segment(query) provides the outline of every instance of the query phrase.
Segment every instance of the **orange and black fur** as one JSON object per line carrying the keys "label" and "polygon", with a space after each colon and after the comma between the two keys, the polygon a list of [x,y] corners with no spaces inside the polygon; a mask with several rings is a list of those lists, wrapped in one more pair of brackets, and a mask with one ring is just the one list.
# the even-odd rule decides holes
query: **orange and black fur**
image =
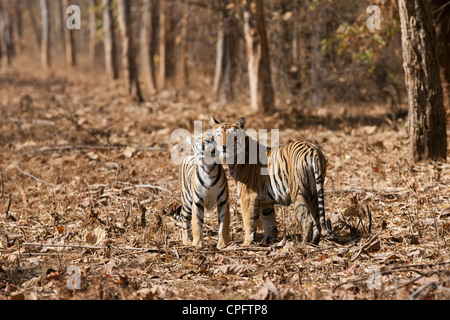
{"label": "orange and black fur", "polygon": [[[241,118],[235,123],[225,122],[221,123],[211,117],[211,123],[218,149],[221,153],[229,168],[230,173],[235,180],[240,198],[245,235],[244,245],[248,245],[253,241],[259,217],[261,217],[265,235],[265,243],[277,235],[276,220],[274,208],[274,203],[286,206],[293,204],[297,217],[303,228],[303,241],[310,242],[316,244],[320,241],[322,227],[328,235],[325,217],[324,194],[323,186],[326,173],[326,160],[321,150],[316,146],[307,142],[293,142],[278,148],[270,148],[262,145],[244,133],[245,119]],[[257,152],[259,156],[255,157],[253,152]],[[265,148],[263,152],[258,151],[262,148]]]}
{"label": "orange and black fur", "polygon": [[223,248],[228,244],[229,238],[229,228],[230,218],[228,196],[228,188],[227,179],[222,165],[217,161],[215,153],[216,149],[216,143],[212,135],[205,133],[194,140],[194,154],[185,158],[180,168],[179,176],[181,188],[182,204],[180,208],[179,217],[183,223],[183,241],[184,245],[190,245],[192,240],[192,245],[198,248],[204,247],[203,234],[204,211],[212,209],[217,204],[219,228],[218,233],[218,241],[217,248]]}

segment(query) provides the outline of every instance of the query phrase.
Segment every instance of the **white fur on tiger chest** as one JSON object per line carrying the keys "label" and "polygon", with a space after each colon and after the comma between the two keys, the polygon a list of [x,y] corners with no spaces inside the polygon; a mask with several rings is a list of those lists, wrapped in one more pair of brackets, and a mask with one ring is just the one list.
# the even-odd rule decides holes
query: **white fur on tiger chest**
{"label": "white fur on tiger chest", "polygon": [[212,210],[217,203],[217,195],[219,192],[219,188],[217,185],[207,190],[203,199],[203,204],[205,209],[210,210]]}

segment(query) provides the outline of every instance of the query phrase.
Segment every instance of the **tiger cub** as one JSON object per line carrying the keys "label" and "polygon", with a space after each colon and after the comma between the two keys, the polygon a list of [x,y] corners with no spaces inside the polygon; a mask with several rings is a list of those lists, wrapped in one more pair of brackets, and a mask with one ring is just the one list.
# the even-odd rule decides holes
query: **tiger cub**
{"label": "tiger cub", "polygon": [[202,248],[204,244],[203,233],[204,211],[213,209],[214,205],[217,205],[219,227],[217,248],[223,248],[229,243],[229,228],[230,218],[228,198],[228,186],[225,172],[216,153],[216,143],[212,134],[207,131],[204,135],[200,135],[195,139],[193,144],[194,154],[186,157],[182,162],[179,173],[179,177],[181,188],[182,205],[179,214],[183,227],[183,245],[190,245],[192,240],[192,245],[198,248]]}
{"label": "tiger cub", "polygon": [[331,234],[325,218],[324,187],[327,161],[322,151],[316,146],[307,142],[296,141],[277,148],[272,148],[265,146],[254,140],[244,132],[245,119],[241,118],[234,122],[220,122],[211,117],[211,123],[218,149],[227,163],[230,173],[236,182],[242,208],[244,229],[245,233],[244,245],[249,245],[254,239],[258,218],[261,216],[266,242],[276,237],[277,231],[274,204],[286,206],[293,204],[298,219],[303,227],[303,241],[319,244],[322,228],[327,236]]}

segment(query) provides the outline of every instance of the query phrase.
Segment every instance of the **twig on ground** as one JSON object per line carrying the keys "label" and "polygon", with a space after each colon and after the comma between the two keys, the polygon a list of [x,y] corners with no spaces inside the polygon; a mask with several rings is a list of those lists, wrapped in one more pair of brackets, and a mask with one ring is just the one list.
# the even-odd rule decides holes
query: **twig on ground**
{"label": "twig on ground", "polygon": [[[28,155],[34,153],[48,152],[57,151],[80,150],[88,150],[92,149],[101,150],[114,150],[125,149],[130,146],[124,145],[112,145],[108,146],[104,145],[58,145],[54,146],[46,146],[28,151],[18,155],[21,156]],[[151,147],[133,147],[138,151],[166,151],[166,149]]]}
{"label": "twig on ground", "polygon": [[46,181],[40,179],[26,172],[20,168],[18,166],[14,164],[13,167],[14,167],[21,173],[37,181],[53,187],[55,186],[53,184]]}
{"label": "twig on ground", "polygon": [[45,247],[66,248],[77,248],[88,249],[97,250],[106,249],[111,248],[109,249],[126,250],[135,251],[148,252],[163,253],[167,253],[163,250],[148,248],[127,247],[105,246],[84,245],[62,244],[53,244],[31,243],[24,243],[21,245],[26,246]]}
{"label": "twig on ground", "polygon": [[155,189],[167,192],[171,194],[172,196],[172,191],[169,190],[165,188],[158,186],[146,184],[147,185],[138,185],[122,188],[124,189],[120,189],[124,192],[137,189]]}
{"label": "twig on ground", "polygon": [[356,260],[362,252],[370,246],[378,236],[378,233],[373,236],[363,245],[362,245],[357,253],[354,257],[352,257],[350,261],[352,261],[352,262]]}
{"label": "twig on ground", "polygon": [[5,213],[6,220],[8,220],[9,216],[9,211],[11,206],[12,198],[11,194],[9,194],[8,202],[7,207]]}

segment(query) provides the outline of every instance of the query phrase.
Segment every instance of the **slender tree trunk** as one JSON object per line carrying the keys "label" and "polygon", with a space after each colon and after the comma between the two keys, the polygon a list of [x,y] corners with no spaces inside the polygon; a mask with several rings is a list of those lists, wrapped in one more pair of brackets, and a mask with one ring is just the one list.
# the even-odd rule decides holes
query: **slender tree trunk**
{"label": "slender tree trunk", "polygon": [[96,7],[97,1],[95,0],[89,0],[89,26],[90,30],[89,37],[89,59],[91,66],[95,66],[96,48],[96,43],[97,25],[96,18],[97,20],[96,11]]}
{"label": "slender tree trunk", "polygon": [[[320,23],[313,23],[312,29],[313,31],[311,37],[312,54],[311,65],[311,79],[312,93],[311,102],[314,107],[320,106],[322,101],[322,91],[321,82],[320,71],[322,56],[320,49],[321,29],[322,27]],[[313,18],[316,21],[321,21],[321,15],[320,10],[322,9],[318,6],[314,11]]]}
{"label": "slender tree trunk", "polygon": [[6,66],[11,66],[11,61],[12,57],[11,46],[10,22],[8,14],[8,10],[7,6],[3,6],[0,2],[0,67],[4,58]]}
{"label": "slender tree trunk", "polygon": [[22,33],[23,35],[22,28],[22,1],[20,0],[16,0],[14,6],[14,13],[13,11],[14,19],[14,42],[15,46],[14,47],[14,51],[19,54],[22,50]]}
{"label": "slender tree trunk", "polygon": [[437,35],[437,53],[441,70],[441,77],[443,89],[444,97],[444,105],[446,105],[447,110],[450,110],[450,45],[448,45],[448,39],[450,39],[450,3],[446,0],[432,0],[433,7],[434,23],[436,27]]}
{"label": "slender tree trunk", "polygon": [[42,36],[40,32],[40,28],[36,19],[32,6],[28,3],[25,3],[27,4],[23,6],[27,9],[26,10],[30,23],[33,34],[35,50],[40,51]]}
{"label": "slender tree trunk", "polygon": [[[68,25],[64,25],[63,29],[64,29],[65,54],[66,56],[66,64],[71,67],[77,66],[76,65],[77,61],[76,60],[76,50],[75,45],[74,30],[70,30],[67,26]],[[69,6],[69,1],[67,0],[62,0],[63,6],[64,17],[64,21],[65,21],[69,18],[69,14],[67,13],[67,9]]]}
{"label": "slender tree trunk", "polygon": [[246,0],[244,10],[244,31],[246,43],[249,78],[250,86],[251,106],[253,111],[257,111],[270,112],[274,106],[274,95],[271,77],[270,57],[269,56],[265,27],[263,0]]}
{"label": "slender tree trunk", "polygon": [[225,99],[227,102],[232,100],[231,74],[232,64],[231,41],[232,36],[230,30],[230,18],[226,6],[226,1],[222,1],[222,9],[220,13],[219,27],[218,30],[216,50],[216,62],[213,89],[213,95],[216,101],[220,100],[221,92],[224,91],[225,95]]}
{"label": "slender tree trunk", "polygon": [[413,161],[446,159],[447,144],[446,125],[446,117],[443,102],[442,88],[436,51],[436,33],[432,23],[430,8],[428,2],[419,0],[398,0],[401,24],[403,56],[403,64],[405,72],[405,81],[408,94],[409,108],[410,154]]}
{"label": "slender tree trunk", "polygon": [[41,51],[41,63],[43,68],[47,70],[50,66],[50,32],[49,13],[49,9],[48,0],[40,0],[41,9],[42,23],[42,28]]}
{"label": "slender tree trunk", "polygon": [[128,88],[129,94],[133,100],[140,102],[144,102],[141,92],[139,83],[134,49],[133,38],[133,33],[131,20],[130,13],[130,0],[118,0],[119,6],[119,24],[121,32],[122,42],[122,62],[125,76],[128,84]]}
{"label": "slender tree trunk", "polygon": [[157,29],[155,25],[156,17],[155,13],[157,8],[154,0],[144,0],[144,4],[142,17],[141,32],[141,55],[143,63],[145,66],[145,78],[146,86],[149,92],[153,94],[153,93],[157,92],[156,76],[155,72],[154,57],[155,50],[156,30]]}
{"label": "slender tree trunk", "polygon": [[116,53],[116,46],[114,32],[114,28],[112,14],[111,0],[102,0],[103,10],[104,41],[105,53],[105,68],[106,74],[109,80],[118,79],[118,67]]}
{"label": "slender tree trunk", "polygon": [[225,30],[224,23],[222,20],[219,24],[219,28],[217,37],[216,56],[216,63],[214,80],[213,87],[213,95],[216,101],[219,100],[219,91],[221,86],[223,75],[223,71],[225,52]]}
{"label": "slender tree trunk", "polygon": [[298,67],[299,63],[299,43],[298,38],[299,13],[299,9],[298,0],[293,0],[292,9],[293,14],[292,23],[292,61],[293,65]]}
{"label": "slender tree trunk", "polygon": [[3,63],[3,56],[5,55],[5,51],[6,45],[5,47],[4,31],[6,23],[5,24],[4,11],[1,1],[0,3],[0,68],[2,67]]}
{"label": "slender tree trunk", "polygon": [[159,87],[163,89],[166,87],[166,67],[167,61],[166,40],[167,42],[166,35],[167,31],[166,20],[166,0],[160,0],[159,17],[159,59],[160,57],[159,66]]}
{"label": "slender tree trunk", "polygon": [[189,4],[188,0],[184,0],[183,9],[183,14],[181,32],[180,39],[181,37],[180,48],[181,50],[179,64],[179,86],[183,87],[187,86],[188,82],[187,63],[187,58],[189,54],[187,48],[188,23],[189,21],[188,17],[189,11]]}
{"label": "slender tree trunk", "polygon": [[65,10],[68,7],[64,8],[63,1],[59,1],[55,1],[55,5],[53,11],[55,16],[54,23],[54,30],[55,28],[54,34],[54,38],[56,42],[54,47],[57,47],[58,51],[65,52],[65,29],[67,28],[66,23],[67,19],[66,18]]}

